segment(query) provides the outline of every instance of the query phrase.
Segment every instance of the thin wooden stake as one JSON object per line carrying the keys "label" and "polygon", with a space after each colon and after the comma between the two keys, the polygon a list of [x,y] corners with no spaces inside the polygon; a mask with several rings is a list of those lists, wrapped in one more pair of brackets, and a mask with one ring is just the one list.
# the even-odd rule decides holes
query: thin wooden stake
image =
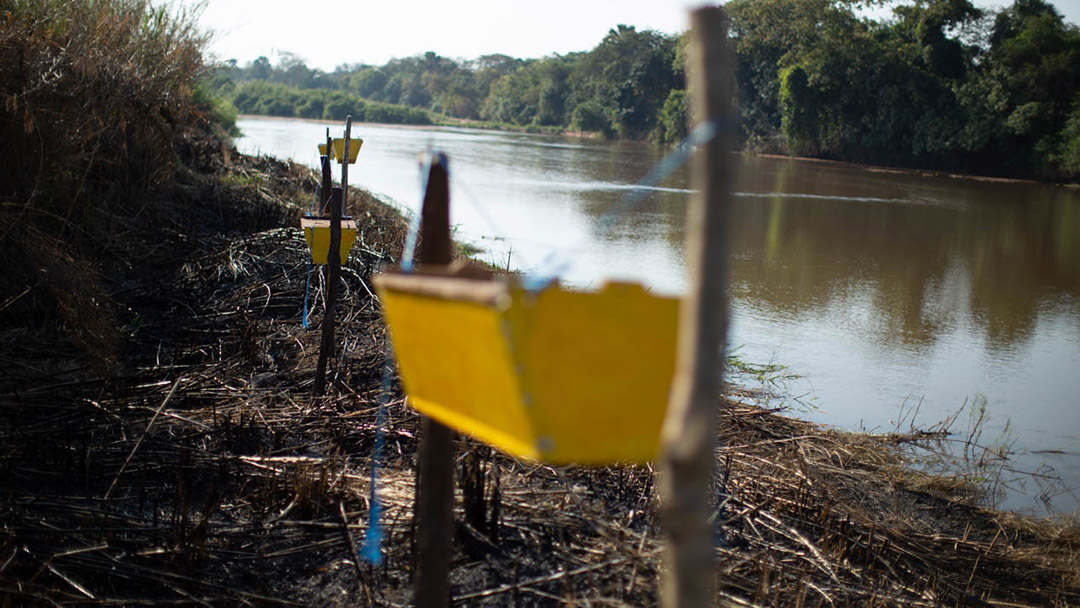
{"label": "thin wooden stake", "polygon": [[332,153],[331,144],[330,129],[326,128],[326,154],[320,157],[321,163],[321,192],[317,214],[321,216],[326,212],[326,208],[329,202],[333,186],[330,160]]}
{"label": "thin wooden stake", "polygon": [[676,372],[662,439],[661,506],[666,538],[666,560],[662,582],[662,605],[671,608],[712,607],[716,598],[714,558],[714,532],[708,524],[710,489],[712,485],[717,415],[723,371],[723,349],[726,337],[727,315],[724,222],[733,167],[729,153],[732,148],[731,59],[727,37],[727,18],[721,8],[704,8],[692,12],[691,51],[688,67],[691,120],[694,125],[712,121],[719,126],[717,136],[696,152],[692,170],[695,193],[691,198],[687,221],[686,261],[690,275],[690,288],[681,305]]}
{"label": "thin wooden stake", "polygon": [[330,201],[331,212],[329,249],[327,255],[326,290],[326,298],[320,352],[317,364],[314,388],[314,396],[321,396],[325,393],[326,383],[326,375],[328,360],[332,358],[334,350],[335,316],[338,285],[338,279],[340,272],[341,221],[342,215],[342,188],[333,187]]}
{"label": "thin wooden stake", "polygon": [[[444,608],[450,605],[449,568],[452,546],[454,483],[454,435],[450,429],[425,416],[422,423],[418,458],[416,511],[417,529],[415,592],[415,605],[419,608]],[[447,266],[451,261],[451,249],[449,209],[448,159],[442,153],[431,153],[429,173],[421,217],[421,238],[416,258],[421,267],[425,264]]]}
{"label": "thin wooden stake", "polygon": [[342,197],[343,215],[347,215],[345,211],[347,207],[348,179],[348,174],[351,133],[351,115],[347,115],[344,137],[343,150],[341,187],[343,192]]}

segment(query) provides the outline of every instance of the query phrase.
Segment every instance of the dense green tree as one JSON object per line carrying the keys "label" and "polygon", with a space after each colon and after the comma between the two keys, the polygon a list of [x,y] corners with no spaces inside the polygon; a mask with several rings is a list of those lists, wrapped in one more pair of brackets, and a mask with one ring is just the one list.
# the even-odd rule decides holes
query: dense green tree
{"label": "dense green tree", "polygon": [[797,154],[811,155],[816,152],[817,122],[819,111],[815,92],[810,88],[806,71],[802,67],[792,66],[780,73],[781,130],[786,139],[788,149]]}
{"label": "dense green tree", "polygon": [[297,88],[311,88],[312,84],[315,79],[315,72],[307,67],[303,60],[299,56],[286,52],[282,52],[278,68],[275,72],[275,77],[271,80]]}
{"label": "dense green tree", "polygon": [[376,99],[382,90],[387,85],[389,78],[385,71],[375,68],[366,68],[352,74],[348,80],[348,88],[361,96],[368,98]]}
{"label": "dense green tree", "polygon": [[687,108],[686,91],[682,89],[672,89],[661,110],[660,119],[662,130],[660,140],[666,143],[678,143],[687,136]]}
{"label": "dense green tree", "polygon": [[1060,139],[1058,147],[1051,160],[1063,175],[1075,177],[1080,175],[1080,94],[1074,98],[1072,110],[1060,134]]}
{"label": "dense green tree", "polygon": [[571,126],[574,130],[582,132],[599,132],[609,137],[612,133],[611,120],[605,107],[594,101],[586,101],[575,106],[571,116]]}
{"label": "dense green tree", "polygon": [[620,25],[610,31],[596,48],[581,57],[579,67],[570,79],[576,103],[592,100],[609,109],[614,127],[621,136],[630,138],[659,137],[659,114],[672,89],[685,87],[682,78],[672,67],[678,39],[651,31],[638,32],[634,27]]}
{"label": "dense green tree", "polygon": [[752,147],[776,151],[779,147],[781,123],[779,70],[795,65],[812,51],[820,49],[819,56],[828,57],[828,49],[821,43],[830,32],[847,29],[837,24],[838,19],[849,23],[855,17],[837,8],[831,0],[733,0],[725,5],[731,17],[731,37],[736,51],[736,84],[743,134]]}
{"label": "dense green tree", "polygon": [[895,7],[894,12],[899,18],[893,33],[911,47],[910,51],[912,64],[937,76],[952,80],[962,80],[967,72],[975,49],[965,47],[961,40],[950,36],[949,32],[981,17],[982,13],[967,0],[917,0],[913,5]]}
{"label": "dense green tree", "polygon": [[569,124],[567,105],[570,92],[569,76],[573,71],[577,61],[576,55],[550,57],[526,62],[517,69],[504,75],[492,84],[480,114],[484,119],[526,126],[565,126]]}
{"label": "dense green tree", "polygon": [[850,3],[830,0],[736,0],[730,4],[738,65],[737,83],[745,136],[752,147],[862,161],[923,165],[960,165],[965,158],[954,155],[962,143],[967,113],[958,95],[968,80],[980,50],[961,40],[958,33],[976,24],[982,15],[966,0],[921,0],[897,8],[895,20],[874,22],[859,18]]}
{"label": "dense green tree", "polygon": [[1002,119],[1006,132],[993,138],[1011,149],[1015,157],[1014,163],[1032,165],[1040,176],[1050,177],[1066,167],[1053,163],[1064,138],[1068,120],[1074,112],[1073,103],[1080,88],[1080,30],[1074,25],[1066,24],[1055,8],[1041,0],[1017,0],[1013,5],[997,15],[993,30],[986,78],[996,80],[1003,89],[1007,100],[997,117]]}
{"label": "dense green tree", "polygon": [[252,62],[247,70],[247,78],[258,80],[269,80],[272,73],[272,67],[269,59],[265,56],[260,56]]}

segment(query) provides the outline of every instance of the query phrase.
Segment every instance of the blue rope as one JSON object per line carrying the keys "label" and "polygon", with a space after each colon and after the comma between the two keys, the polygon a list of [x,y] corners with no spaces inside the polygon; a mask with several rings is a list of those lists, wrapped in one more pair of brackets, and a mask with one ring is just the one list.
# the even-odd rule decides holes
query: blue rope
{"label": "blue rope", "polygon": [[[594,238],[610,230],[622,215],[630,211],[642,202],[649,195],[649,189],[654,187],[687,161],[692,155],[694,148],[708,143],[721,131],[721,127],[728,127],[717,120],[702,122],[673,150],[666,155],[627,193],[622,196],[613,206],[598,219],[592,231]],[[525,279],[524,287],[533,292],[542,290],[567,271],[573,264],[575,259],[561,256],[556,252],[552,252],[541,262],[540,266]],[[571,247],[571,252],[582,247]]]}
{"label": "blue rope", "polygon": [[[358,557],[376,566],[382,565],[384,557],[381,546],[385,536],[381,521],[383,508],[377,496],[378,478],[378,470],[382,455],[385,431],[386,409],[393,380],[392,356],[388,353],[384,353],[384,362],[381,393],[376,419],[374,444],[370,476],[370,504],[368,525],[363,546]],[[400,267],[403,272],[412,272],[414,252],[417,243],[422,213],[422,202],[426,194],[432,159],[436,154],[429,148],[423,157],[420,195],[421,206],[411,219]]]}
{"label": "blue rope", "polygon": [[363,546],[360,551],[359,557],[376,566],[381,565],[384,558],[381,547],[385,535],[381,524],[382,506],[377,496],[378,476],[378,466],[382,456],[384,440],[384,429],[388,402],[392,381],[392,366],[390,357],[384,354],[384,364],[380,402],[377,410],[375,438],[370,476],[370,505],[368,526]]}
{"label": "blue rope", "polygon": [[307,263],[307,274],[303,309],[302,326],[306,330],[309,326],[309,298],[312,269],[312,263],[310,254],[309,252]]}

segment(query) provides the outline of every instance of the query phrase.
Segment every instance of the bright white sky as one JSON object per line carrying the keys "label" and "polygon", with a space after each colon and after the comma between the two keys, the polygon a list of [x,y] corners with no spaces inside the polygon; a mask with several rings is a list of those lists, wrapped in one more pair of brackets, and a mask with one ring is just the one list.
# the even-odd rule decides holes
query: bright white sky
{"label": "bright white sky", "polygon": [[[383,64],[392,58],[417,55],[430,50],[447,57],[469,59],[497,52],[524,59],[591,49],[618,23],[669,33],[684,31],[688,26],[688,10],[703,3],[698,0],[496,0],[306,0],[166,0],[188,6],[205,3],[200,22],[203,28],[215,33],[209,49],[218,59],[236,59],[243,65],[263,54],[276,63],[280,52],[293,52],[310,67],[331,71],[341,63]],[[1052,0],[1067,21],[1080,24],[1080,0]],[[973,0],[979,7],[1010,5],[1011,0]]]}

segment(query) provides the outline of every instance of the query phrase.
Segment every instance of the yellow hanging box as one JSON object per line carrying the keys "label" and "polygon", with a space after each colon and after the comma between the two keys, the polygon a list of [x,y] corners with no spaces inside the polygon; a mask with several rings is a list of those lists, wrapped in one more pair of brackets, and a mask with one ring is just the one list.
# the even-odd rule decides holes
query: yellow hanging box
{"label": "yellow hanging box", "polygon": [[[344,164],[343,160],[345,156],[344,146],[345,140],[342,138],[332,139],[332,145],[330,158],[338,160],[339,164]],[[353,165],[356,161],[364,140],[359,138],[349,138],[349,155],[348,163]],[[319,143],[318,147],[320,155],[327,155],[327,147],[325,143]]]}
{"label": "yellow hanging box", "polygon": [[[331,219],[327,217],[307,216],[301,218],[301,227],[311,254],[313,263],[322,265],[328,262],[330,243],[330,225]],[[344,265],[357,237],[357,226],[355,220],[343,217],[341,221],[341,239],[339,252],[340,256],[339,263]]]}
{"label": "yellow hanging box", "polygon": [[571,291],[554,286],[533,293],[512,282],[446,276],[392,274],[375,277],[405,388],[412,406],[429,417],[511,454],[550,463],[605,464],[617,462],[643,462],[655,459],[674,370],[678,300],[654,296],[637,284],[609,283],[596,292]]}

